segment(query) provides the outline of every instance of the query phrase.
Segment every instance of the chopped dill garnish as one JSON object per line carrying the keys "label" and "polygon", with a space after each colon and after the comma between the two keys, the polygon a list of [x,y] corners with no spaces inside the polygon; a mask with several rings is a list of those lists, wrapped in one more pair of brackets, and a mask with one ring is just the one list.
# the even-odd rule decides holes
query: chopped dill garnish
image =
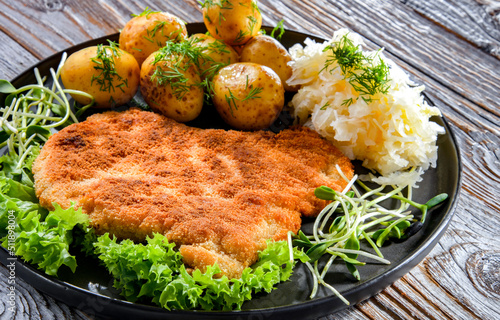
{"label": "chopped dill garnish", "polygon": [[[284,26],[284,20],[280,20],[277,25],[273,29],[271,32],[270,36],[278,40],[281,40],[281,38],[283,35],[285,31]],[[279,31],[279,35],[278,33],[275,37],[275,32],[276,32]]]}
{"label": "chopped dill garnish", "polygon": [[[233,9],[233,5],[230,0],[224,0],[218,1],[210,0],[207,0],[203,1],[198,1],[202,8],[210,8],[216,6],[220,7],[221,10],[228,10]],[[221,22],[226,20],[225,19],[222,13],[223,12],[219,12],[218,23],[220,25],[223,23]],[[213,23],[208,14],[205,14],[205,18],[208,22]],[[217,34],[218,33],[218,29],[216,29]]]}
{"label": "chopped dill garnish", "polygon": [[230,50],[229,52],[228,47],[222,40],[216,39],[217,40],[213,42],[208,44],[207,48],[206,48],[208,52],[213,53],[230,53]]}
{"label": "chopped dill garnish", "polygon": [[[118,49],[118,43],[108,40],[109,46],[104,46],[101,44],[97,46],[97,52],[95,57],[91,58],[91,61],[95,63],[94,69],[101,72],[96,76],[92,76],[91,81],[91,86],[95,82],[100,86],[99,91],[115,92],[115,88],[119,88],[124,93],[123,87],[128,85],[127,79],[122,78],[117,72],[115,66],[115,57],[119,57],[121,54]],[[115,78],[118,82],[117,86],[112,84]]]}
{"label": "chopped dill garnish", "polygon": [[[155,23],[154,27],[151,30],[149,29],[146,30],[147,36],[144,36],[144,39],[148,40],[149,42],[154,43],[154,38],[159,30],[160,30],[162,36],[165,36],[164,31],[164,26],[166,25],[166,21],[162,21],[156,20]],[[161,46],[163,45],[159,42],[158,45]]]}
{"label": "chopped dill garnish", "polygon": [[249,34],[248,32],[244,32],[243,30],[239,30],[239,31],[235,39],[234,40],[235,44],[236,43],[240,42],[244,40],[245,36]]}
{"label": "chopped dill garnish", "polygon": [[263,91],[263,87],[253,87],[253,85],[249,85],[249,84],[248,74],[246,77],[246,87],[247,91],[248,91],[247,95],[243,98],[240,98],[234,95],[230,89],[228,87],[229,95],[230,96],[226,95],[225,96],[226,101],[230,108],[231,113],[234,117],[233,112],[233,108],[234,106],[234,110],[238,110],[237,101],[243,102],[248,100],[260,98],[259,94]]}
{"label": "chopped dill garnish", "polygon": [[351,39],[349,39],[347,34],[341,38],[339,42],[336,42],[328,46],[323,50],[324,52],[330,50],[330,53],[323,69],[327,69],[331,66],[337,63],[341,70],[344,75],[349,76],[356,70],[362,68],[364,62],[366,58],[361,50],[358,46],[354,45]]}
{"label": "chopped dill garnish", "polygon": [[[167,41],[165,45],[156,53],[155,58],[152,64],[155,65],[162,61],[166,61],[170,62],[170,66],[164,66],[158,65],[151,77],[151,80],[156,82],[161,85],[170,85],[177,99],[180,99],[194,86],[205,88],[208,94],[206,100],[208,104],[210,100],[209,97],[213,92],[213,88],[211,82],[216,73],[223,67],[229,64],[229,61],[225,62],[216,62],[211,58],[207,52],[227,52],[227,46],[222,42],[218,41],[205,45],[196,45],[203,40],[197,38],[192,38],[181,42]],[[202,80],[198,83],[190,84],[184,73],[194,64],[196,71]],[[207,68],[200,68],[207,63],[211,65]]]}
{"label": "chopped dill garnish", "polygon": [[341,106],[345,106],[348,107],[354,103],[354,101],[352,97],[348,99],[346,99],[342,102]]}
{"label": "chopped dill garnish", "polygon": [[258,6],[257,1],[253,1],[251,2],[252,10],[255,16],[255,12],[258,12],[260,14],[261,12]]}
{"label": "chopped dill garnish", "polygon": [[[359,45],[355,45],[348,37],[348,33],[338,41],[326,47],[323,51],[330,53],[324,67],[321,71],[326,70],[334,65],[330,72],[338,67],[345,78],[359,94],[362,99],[367,103],[373,101],[373,96],[379,93],[384,94],[388,92],[390,79],[388,78],[389,72],[389,68],[383,59],[375,59],[378,54],[371,56],[363,53]],[[349,106],[356,101],[351,98],[346,100],[341,104]]]}
{"label": "chopped dill garnish", "polygon": [[228,10],[233,8],[233,5],[230,0],[224,0],[218,1],[210,0],[206,0],[204,1],[198,1],[202,8],[208,8],[216,6],[218,6],[222,9],[228,9]]}
{"label": "chopped dill garnish", "polygon": [[137,15],[138,14],[131,14],[132,17],[139,17],[146,16],[149,20],[149,15],[156,13],[162,12],[160,11],[153,11],[147,7],[146,7],[144,11],[141,13]]}
{"label": "chopped dill garnish", "polygon": [[381,58],[379,64],[375,65],[371,64],[371,65],[367,67],[363,67],[361,73],[354,73],[350,81],[351,85],[360,93],[365,101],[371,101],[371,96],[372,96],[378,93],[387,93],[389,86],[389,80],[388,78],[389,68],[385,62]]}
{"label": "chopped dill garnish", "polygon": [[181,100],[187,92],[191,89],[191,85],[187,83],[189,81],[185,76],[184,72],[189,68],[189,64],[185,64],[185,66],[178,64],[183,59],[179,59],[174,65],[166,67],[167,68],[157,65],[155,70],[151,77],[151,81],[156,81],[160,85],[170,84],[174,94],[178,100]]}
{"label": "chopped dill garnish", "polygon": [[248,20],[249,20],[248,25],[249,31],[250,29],[250,33],[251,35],[254,31],[254,29],[257,23],[257,19],[253,16],[247,16]]}

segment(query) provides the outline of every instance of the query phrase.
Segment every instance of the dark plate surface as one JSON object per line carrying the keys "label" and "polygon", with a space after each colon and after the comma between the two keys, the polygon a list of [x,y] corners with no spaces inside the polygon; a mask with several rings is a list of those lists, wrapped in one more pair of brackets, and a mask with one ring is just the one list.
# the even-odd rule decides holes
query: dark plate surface
{"label": "dark plate surface", "polygon": [[[72,274],[67,268],[61,268],[58,278],[49,276],[32,266],[20,260],[16,260],[16,274],[36,288],[71,306],[76,307],[93,317],[104,318],[135,319],[139,318],[156,319],[268,319],[275,318],[298,319],[310,319],[340,310],[347,307],[342,301],[323,288],[319,292],[318,296],[311,300],[309,296],[312,286],[312,278],[304,265],[298,265],[289,281],[279,284],[276,290],[269,294],[258,295],[252,300],[244,304],[242,311],[224,312],[184,311],[168,311],[155,306],[137,304],[124,301],[112,287],[112,278],[97,260],[87,258],[77,255],[78,267],[76,273]],[[381,250],[386,258],[391,261],[391,265],[367,262],[365,266],[359,268],[361,281],[354,280],[342,264],[334,264],[325,279],[350,301],[352,305],[372,296],[382,290],[407,273],[425,257],[437,243],[447,227],[452,217],[459,193],[461,166],[458,148],[454,136],[444,118],[432,119],[445,128],[447,133],[439,136],[437,143],[439,147],[437,167],[428,170],[425,174],[419,188],[414,189],[413,200],[422,203],[440,193],[446,193],[450,196],[443,204],[431,210],[423,227],[418,233],[403,242],[386,244]],[[211,110],[204,108],[203,115],[189,124],[200,127],[226,127],[221,119]],[[322,42],[322,39],[291,31],[286,31],[281,41],[287,48],[296,43],[302,43],[308,37]],[[62,53],[57,53],[36,65],[42,75],[48,75],[50,68],[56,68],[60,61]],[[34,82],[33,68],[30,68],[11,82],[17,87]],[[118,34],[80,44],[65,51],[69,54],[85,47],[106,42],[106,39],[118,41]],[[201,23],[188,24],[188,33],[206,32],[205,26]],[[2,247],[0,253],[0,261],[5,265],[10,262],[8,252]],[[287,124],[287,118],[282,116],[282,122],[278,122],[272,129],[278,130]],[[304,220],[303,227],[306,231],[312,227],[312,220]],[[356,163],[356,172],[362,172],[362,168]],[[4,100],[4,96],[0,95],[0,101]]]}

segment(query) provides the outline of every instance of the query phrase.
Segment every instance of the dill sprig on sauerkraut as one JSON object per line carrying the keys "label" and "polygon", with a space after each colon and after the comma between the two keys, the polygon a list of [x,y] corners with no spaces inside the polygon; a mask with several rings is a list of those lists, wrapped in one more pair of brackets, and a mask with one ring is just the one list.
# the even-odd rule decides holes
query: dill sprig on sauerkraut
{"label": "dill sprig on sauerkraut", "polygon": [[297,122],[313,129],[329,140],[351,159],[362,160],[365,167],[381,174],[377,177],[370,175],[372,180],[380,184],[405,185],[415,186],[421,179],[423,172],[431,167],[435,167],[437,158],[437,136],[444,133],[444,128],[429,120],[431,116],[441,116],[440,111],[426,102],[421,94],[425,86],[418,86],[410,80],[409,75],[392,61],[385,57],[382,51],[362,51],[363,40],[359,35],[346,29],[341,29],[335,32],[331,40],[323,43],[319,43],[307,38],[304,46],[297,44],[289,49],[292,58],[293,75],[287,82],[301,87],[290,103]]}

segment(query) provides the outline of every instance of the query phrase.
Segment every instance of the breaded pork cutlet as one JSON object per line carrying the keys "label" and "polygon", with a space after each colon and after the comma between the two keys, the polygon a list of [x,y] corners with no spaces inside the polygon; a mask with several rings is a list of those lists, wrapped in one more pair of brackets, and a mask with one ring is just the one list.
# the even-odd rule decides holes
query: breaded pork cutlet
{"label": "breaded pork cutlet", "polygon": [[266,247],[266,239],[285,240],[288,231],[298,232],[301,224],[301,216],[315,216],[327,204],[314,196],[314,189],[322,184],[340,191],[346,184],[336,171],[335,164],[339,165],[348,177],[352,176],[353,168],[348,158],[312,130],[302,127],[287,129],[278,134],[263,131],[247,132],[192,128],[151,112],[131,110],[124,112],[108,112],[91,116],[86,121],[72,125],[53,135],[43,147],[33,167],[36,192],[43,207],[51,208],[54,201],[66,209],[73,202],[90,216],[93,225],[99,234],[109,232],[120,238],[130,238],[139,242],[154,232],[162,233],[178,245],[187,266],[203,269],[217,262],[224,274],[231,278],[240,276],[243,269],[257,261],[259,251]]}

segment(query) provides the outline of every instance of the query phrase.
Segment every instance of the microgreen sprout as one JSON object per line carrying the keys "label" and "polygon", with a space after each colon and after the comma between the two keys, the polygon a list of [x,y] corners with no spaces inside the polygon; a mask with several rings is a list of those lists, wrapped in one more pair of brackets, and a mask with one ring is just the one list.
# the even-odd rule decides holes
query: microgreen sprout
{"label": "microgreen sprout", "polygon": [[[94,103],[93,97],[86,93],[75,90],[63,89],[59,81],[61,69],[67,57],[65,52],[56,70],[50,68],[50,75],[52,79],[52,85],[47,85],[47,77],[42,77],[36,67],[34,71],[37,84],[30,84],[16,89],[10,82],[0,79],[0,93],[7,94],[4,105],[0,109],[0,148],[6,146],[10,155],[16,154],[21,165],[30,154],[32,150],[48,139],[51,134],[51,129],[61,127],[73,123],[78,122],[77,118]],[[91,99],[91,103],[73,111],[66,94],[78,94]]]}
{"label": "microgreen sprout", "polygon": [[[325,276],[336,258],[340,258],[355,279],[360,280],[360,275],[357,267],[367,264],[357,258],[364,257],[385,264],[390,264],[379,249],[387,239],[407,239],[411,234],[406,231],[411,229],[412,225],[423,223],[429,209],[439,204],[447,198],[446,193],[434,197],[425,204],[419,204],[411,199],[411,188],[408,187],[407,195],[403,195],[404,187],[394,187],[389,191],[385,191],[388,186],[382,186],[372,189],[357,179],[356,175],[349,181],[337,165],[337,170],[348,183],[342,192],[338,192],[326,186],[318,187],[315,191],[315,197],[330,202],[319,214],[314,223],[312,235],[306,235],[301,231],[291,237],[293,239],[290,245],[302,249],[310,259],[305,264],[312,273],[314,280],[314,285],[310,297],[313,298],[317,294],[318,284],[322,284],[329,289],[345,303],[350,304],[338,291],[324,281]],[[394,199],[400,202],[394,209],[387,209],[380,204],[387,199]],[[421,217],[419,222],[409,209],[410,205],[421,211]],[[361,247],[361,243],[364,239],[373,250],[374,254],[369,252]],[[330,255],[322,271],[318,263],[326,255]],[[362,189],[356,188],[355,183],[359,185]]]}

